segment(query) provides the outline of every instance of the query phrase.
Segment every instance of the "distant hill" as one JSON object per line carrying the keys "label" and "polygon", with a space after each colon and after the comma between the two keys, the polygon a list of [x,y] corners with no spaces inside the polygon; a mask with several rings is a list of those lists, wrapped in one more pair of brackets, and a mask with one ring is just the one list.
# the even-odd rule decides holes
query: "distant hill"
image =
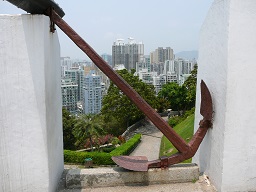
{"label": "distant hill", "polygon": [[192,60],[195,59],[197,60],[198,58],[198,51],[183,51],[181,52],[175,53],[175,58],[180,58]]}

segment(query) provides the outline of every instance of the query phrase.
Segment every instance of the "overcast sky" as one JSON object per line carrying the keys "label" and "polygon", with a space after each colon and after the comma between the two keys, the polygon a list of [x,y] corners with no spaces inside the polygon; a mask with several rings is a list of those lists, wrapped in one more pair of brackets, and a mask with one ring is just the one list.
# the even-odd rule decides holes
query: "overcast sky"
{"label": "overcast sky", "polygon": [[[131,0],[127,1],[113,0],[95,0],[91,1],[81,0],[55,0],[62,7],[66,14],[63,19],[85,39],[99,54],[106,53],[111,54],[111,48],[114,41],[119,38],[125,39],[126,43],[128,37],[132,37],[138,42],[143,41],[146,55],[158,47],[172,47],[175,53],[182,51],[189,51],[198,49],[199,32],[202,24],[213,1],[214,0],[160,0],[156,1],[150,0]],[[58,29],[58,33],[61,46],[61,56],[69,56],[73,59],[86,59],[83,53]],[[6,1],[0,0],[0,14],[14,14],[25,13],[17,8]]]}

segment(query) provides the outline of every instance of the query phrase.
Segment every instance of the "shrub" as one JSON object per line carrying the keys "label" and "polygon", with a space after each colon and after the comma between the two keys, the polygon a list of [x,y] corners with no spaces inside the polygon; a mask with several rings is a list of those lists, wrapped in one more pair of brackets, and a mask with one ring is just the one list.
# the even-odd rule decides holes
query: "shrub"
{"label": "shrub", "polygon": [[92,139],[92,143],[89,138],[87,139],[86,140],[85,145],[84,143],[84,148],[88,148],[91,147],[91,143],[92,145],[92,146],[97,148],[98,151],[100,151],[100,146],[106,144],[111,143],[111,142],[113,139],[114,138],[113,135],[109,134],[106,134],[108,135],[98,137],[94,137],[90,138]]}
{"label": "shrub", "polygon": [[77,151],[64,150],[64,161],[65,163],[69,163],[84,164],[86,158],[90,158],[93,160],[93,164],[100,165],[113,165],[115,164],[111,158],[112,156],[127,155],[137,146],[140,141],[141,135],[142,134],[137,134],[132,137],[132,138],[122,145],[118,147],[109,153],[101,152],[75,152]]}
{"label": "shrub", "polygon": [[120,142],[118,138],[116,137],[114,137],[111,142],[114,146],[115,145],[120,144]]}
{"label": "shrub", "polygon": [[179,121],[180,123],[182,118],[179,116],[175,116],[173,117],[172,117],[168,120],[168,124],[172,127],[177,126],[175,125],[179,124]]}
{"label": "shrub", "polygon": [[195,110],[195,107],[193,107],[193,108],[187,111],[181,116],[176,116],[172,117],[168,120],[168,124],[173,127],[177,125],[183,121],[189,116],[193,114],[194,114]]}
{"label": "shrub", "polygon": [[118,147],[110,153],[111,155],[112,156],[127,155],[137,146],[140,141],[141,137],[141,134],[137,134],[132,137],[132,138],[122,145]]}
{"label": "shrub", "polygon": [[191,115],[195,113],[195,107],[194,107],[189,110],[185,112],[184,117],[185,118],[186,118]]}
{"label": "shrub", "polygon": [[117,147],[111,146],[106,147],[102,148],[103,153],[104,152],[109,153],[115,149]]}
{"label": "shrub", "polygon": [[126,141],[124,137],[120,135],[119,137],[118,135],[118,139],[120,144],[124,144]]}
{"label": "shrub", "polygon": [[73,163],[82,164],[84,163],[86,158],[92,158],[93,162],[93,164],[100,165],[110,165],[114,164],[114,163],[111,158],[111,156],[109,153],[99,152],[79,152],[67,150],[64,150],[64,162],[69,163]]}

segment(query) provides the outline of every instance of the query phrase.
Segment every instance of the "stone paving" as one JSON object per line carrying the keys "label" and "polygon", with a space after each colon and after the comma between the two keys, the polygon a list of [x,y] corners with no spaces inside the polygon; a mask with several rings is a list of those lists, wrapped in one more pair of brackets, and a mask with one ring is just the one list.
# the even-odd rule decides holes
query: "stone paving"
{"label": "stone paving", "polygon": [[130,155],[131,156],[146,156],[150,162],[150,160],[155,160],[159,158],[159,152],[161,141],[162,136],[163,136],[162,132],[157,129],[150,121],[143,126],[134,131],[134,135],[136,133],[141,133],[142,135],[141,141],[139,145],[136,148]]}

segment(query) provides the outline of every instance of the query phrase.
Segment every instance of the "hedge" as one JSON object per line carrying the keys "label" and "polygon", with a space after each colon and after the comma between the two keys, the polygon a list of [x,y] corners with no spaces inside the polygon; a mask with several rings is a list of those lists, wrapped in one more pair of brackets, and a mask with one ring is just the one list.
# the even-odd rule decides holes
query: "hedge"
{"label": "hedge", "polygon": [[109,153],[101,152],[80,152],[68,150],[64,150],[64,162],[67,163],[84,164],[86,158],[92,158],[93,160],[93,164],[100,165],[112,165],[116,164],[112,161],[111,156],[127,155],[137,146],[140,141],[141,137],[141,134],[137,134],[132,137],[132,138],[122,145],[118,147]]}
{"label": "hedge", "polygon": [[93,163],[99,165],[110,165],[114,164],[114,163],[111,158],[111,156],[109,153],[101,152],[78,152],[74,151],[64,150],[64,162],[69,163],[84,164],[86,158],[91,158],[93,159]]}
{"label": "hedge", "polygon": [[141,138],[141,134],[135,134],[134,136],[125,143],[122,145],[118,147],[114,150],[110,152],[111,156],[114,156],[127,155],[131,152],[132,152],[133,149],[136,148],[136,147],[139,143]]}

